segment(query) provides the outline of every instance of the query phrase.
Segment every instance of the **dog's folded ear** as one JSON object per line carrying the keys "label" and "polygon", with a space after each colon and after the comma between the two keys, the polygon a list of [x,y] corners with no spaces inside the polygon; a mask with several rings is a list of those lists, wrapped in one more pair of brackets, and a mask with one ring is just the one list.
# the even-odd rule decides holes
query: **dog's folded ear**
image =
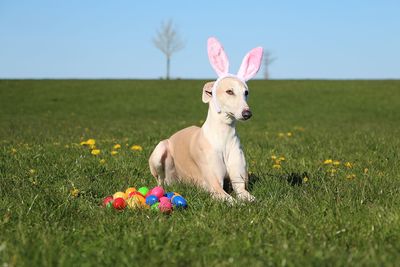
{"label": "dog's folded ear", "polygon": [[212,95],[212,88],[215,82],[208,82],[204,85],[203,90],[202,96],[202,100],[204,103],[208,103],[211,99]]}

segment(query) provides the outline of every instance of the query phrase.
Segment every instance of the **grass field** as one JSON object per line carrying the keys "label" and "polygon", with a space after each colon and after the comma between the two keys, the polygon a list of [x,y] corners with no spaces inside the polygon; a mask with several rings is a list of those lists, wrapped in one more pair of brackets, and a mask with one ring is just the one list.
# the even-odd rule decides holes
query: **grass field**
{"label": "grass field", "polygon": [[[131,210],[116,212],[100,208],[102,197],[130,186],[156,185],[148,170],[147,159],[158,141],[189,125],[199,125],[206,116],[207,106],[201,102],[201,91],[204,81],[82,81],[74,80],[22,81],[0,80],[0,266],[377,266],[399,266],[400,256],[400,81],[251,81],[249,103],[253,111],[252,119],[237,126],[251,174],[250,191],[258,198],[255,203],[232,206],[214,201],[204,191],[185,185],[174,185],[171,189],[185,195],[190,206],[187,210],[175,212],[170,216],[144,211]],[[101,152],[96,157],[78,143],[92,137]],[[118,155],[110,155],[114,144],[121,144]],[[135,144],[143,147],[143,151],[134,151],[129,148]]]}

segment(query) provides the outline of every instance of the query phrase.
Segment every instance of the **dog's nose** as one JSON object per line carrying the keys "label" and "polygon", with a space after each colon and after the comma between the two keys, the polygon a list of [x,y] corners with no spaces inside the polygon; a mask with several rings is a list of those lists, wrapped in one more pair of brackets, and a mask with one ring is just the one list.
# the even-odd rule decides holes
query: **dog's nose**
{"label": "dog's nose", "polygon": [[252,115],[252,112],[250,110],[246,109],[247,110],[243,110],[242,115],[242,116],[244,119],[245,120],[249,119]]}

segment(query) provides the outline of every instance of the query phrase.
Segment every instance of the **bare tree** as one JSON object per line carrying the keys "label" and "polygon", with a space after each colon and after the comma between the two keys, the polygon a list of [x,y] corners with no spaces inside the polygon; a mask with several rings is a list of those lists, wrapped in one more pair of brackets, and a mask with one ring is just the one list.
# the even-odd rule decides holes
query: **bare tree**
{"label": "bare tree", "polygon": [[162,23],[160,28],[157,32],[156,37],[152,39],[154,44],[166,57],[166,79],[170,79],[170,64],[172,55],[180,50],[184,49],[184,44],[181,40],[177,31],[173,24],[173,22],[170,18],[166,23]]}
{"label": "bare tree", "polygon": [[272,57],[271,53],[269,51],[265,51],[264,54],[264,79],[268,80],[270,77],[269,69],[269,65],[271,65],[276,59],[276,57]]}

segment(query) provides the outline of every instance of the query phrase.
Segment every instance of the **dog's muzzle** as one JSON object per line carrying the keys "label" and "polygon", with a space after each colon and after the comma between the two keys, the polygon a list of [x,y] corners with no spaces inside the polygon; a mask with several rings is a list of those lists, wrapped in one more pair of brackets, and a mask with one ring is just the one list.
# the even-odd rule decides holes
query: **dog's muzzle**
{"label": "dog's muzzle", "polygon": [[251,111],[246,109],[246,111],[245,109],[242,113],[242,116],[244,120],[248,120],[250,117],[251,119],[252,113]]}

